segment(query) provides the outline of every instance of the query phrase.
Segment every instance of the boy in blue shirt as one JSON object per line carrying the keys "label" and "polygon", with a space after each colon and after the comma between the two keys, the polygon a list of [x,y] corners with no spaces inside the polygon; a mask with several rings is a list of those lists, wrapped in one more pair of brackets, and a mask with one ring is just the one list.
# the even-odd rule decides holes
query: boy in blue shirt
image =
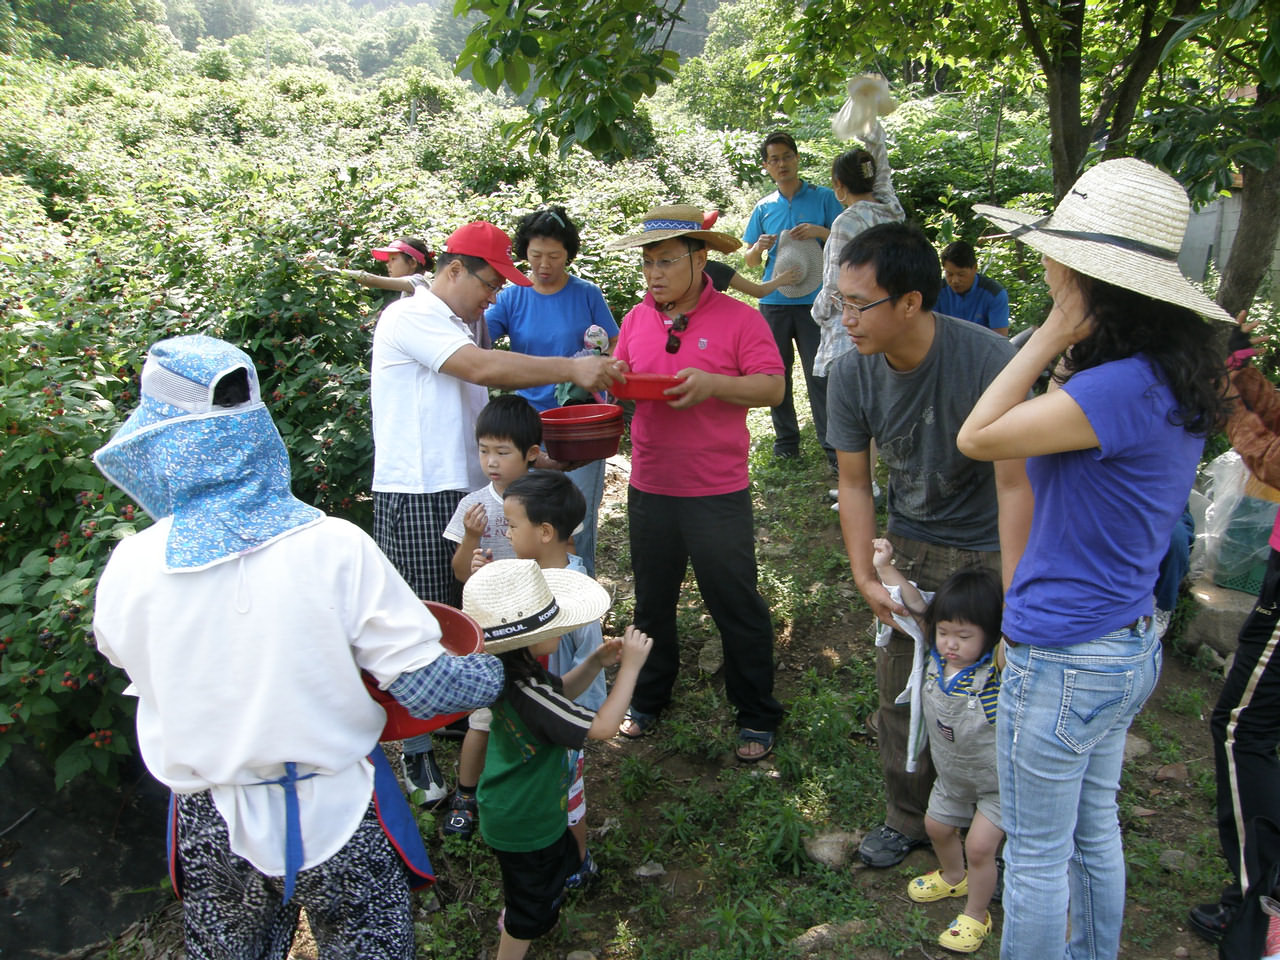
{"label": "boy in blue shirt", "polygon": [[[585,514],[585,498],[564,473],[537,471],[520,478],[507,488],[503,504],[511,544],[516,558],[536,560],[542,569],[567,569],[586,574],[583,560],[571,552],[572,534]],[[571,781],[568,792],[568,826],[577,844],[581,867],[568,881],[569,888],[586,886],[599,872],[588,850],[585,819],[584,758],[582,749],[571,749],[569,755]],[[601,623],[597,620],[562,635],[558,648],[548,659],[547,670],[554,675],[564,676],[587,660],[603,642]],[[604,673],[597,673],[585,690],[573,699],[578,705],[593,712],[598,712],[606,697]]]}

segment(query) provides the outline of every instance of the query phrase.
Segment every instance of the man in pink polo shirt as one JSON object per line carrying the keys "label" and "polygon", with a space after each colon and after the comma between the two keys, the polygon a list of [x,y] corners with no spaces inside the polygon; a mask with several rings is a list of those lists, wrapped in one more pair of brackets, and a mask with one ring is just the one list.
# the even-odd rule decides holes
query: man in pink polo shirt
{"label": "man in pink polo shirt", "polygon": [[741,245],[732,235],[702,229],[703,211],[684,205],[657,207],[648,212],[641,231],[609,243],[611,249],[640,247],[648,292],[623,320],[614,356],[631,372],[677,375],[683,381],[666,391],[669,401],[638,401],[632,424],[632,467],[628,498],[630,544],[636,592],[635,623],[655,640],[619,733],[634,740],[649,733],[669,700],[680,663],[675,609],[688,563],[692,563],[702,596],[722,637],[727,695],[736,709],[739,730],[738,759],[754,763],[771,753],[782,707],[773,696],[773,636],[770,613],[758,591],[751,498],[749,493],[747,408],[780,403],[785,390],[784,368],[770,329],[757,309],[715,290],[704,272],[708,248],[728,253]]}

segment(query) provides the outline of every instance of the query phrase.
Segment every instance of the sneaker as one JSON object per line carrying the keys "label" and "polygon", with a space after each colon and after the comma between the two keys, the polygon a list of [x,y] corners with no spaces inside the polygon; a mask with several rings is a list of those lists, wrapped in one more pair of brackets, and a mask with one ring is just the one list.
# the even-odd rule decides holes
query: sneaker
{"label": "sneaker", "polygon": [[887,868],[901,863],[912,849],[928,845],[927,838],[913,839],[890,827],[885,823],[870,832],[862,841],[858,853],[864,863],[875,868]]}
{"label": "sneaker", "polygon": [[997,877],[996,884],[991,897],[991,902],[996,903],[1002,903],[1004,888],[1004,882],[1005,864],[1002,857],[998,856],[995,859],[997,870]]}
{"label": "sneaker", "polygon": [[1220,942],[1227,927],[1235,915],[1236,907],[1221,902],[1197,905],[1189,911],[1190,925],[1194,932],[1207,941],[1215,944]]}
{"label": "sneaker", "polygon": [[588,850],[579,869],[566,880],[565,885],[566,890],[582,890],[590,886],[600,876],[600,869],[595,863],[590,850]]}
{"label": "sneaker", "polygon": [[434,750],[421,753],[402,755],[402,767],[406,784],[411,795],[417,791],[422,791],[424,798],[421,802],[424,807],[433,808],[439,805],[449,794],[444,775],[435,758]]}
{"label": "sneaker", "polygon": [[473,793],[465,793],[455,790],[452,796],[447,817],[442,829],[443,833],[447,835],[455,835],[465,838],[469,838],[475,833],[478,810],[476,798]]}
{"label": "sneaker", "polygon": [[828,492],[830,499],[834,500],[838,500],[838,496],[839,492],[837,488],[829,488]]}

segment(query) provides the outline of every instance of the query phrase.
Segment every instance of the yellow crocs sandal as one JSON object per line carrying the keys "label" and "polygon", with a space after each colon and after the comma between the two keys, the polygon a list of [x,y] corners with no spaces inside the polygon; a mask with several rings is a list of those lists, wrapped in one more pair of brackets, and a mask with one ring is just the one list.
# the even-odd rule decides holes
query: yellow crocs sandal
{"label": "yellow crocs sandal", "polygon": [[957,885],[949,885],[943,878],[940,869],[914,879],[908,885],[908,894],[911,900],[920,903],[932,902],[946,898],[967,896],[968,892],[967,881],[967,873]]}
{"label": "yellow crocs sandal", "polygon": [[962,912],[941,935],[938,940],[939,945],[952,952],[971,953],[978,950],[992,930],[992,923],[989,912],[985,916],[985,923],[980,923]]}

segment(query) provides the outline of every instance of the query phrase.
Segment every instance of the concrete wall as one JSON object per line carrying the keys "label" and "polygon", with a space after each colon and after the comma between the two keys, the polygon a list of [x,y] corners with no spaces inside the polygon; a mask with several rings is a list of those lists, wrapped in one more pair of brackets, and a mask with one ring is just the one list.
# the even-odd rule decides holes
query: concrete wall
{"label": "concrete wall", "polygon": [[[1212,203],[1192,212],[1179,259],[1179,266],[1186,275],[1196,281],[1204,281],[1210,263],[1215,264],[1219,274],[1225,269],[1239,226],[1241,201],[1238,193],[1217,199]],[[1280,291],[1280,240],[1273,254],[1269,275],[1272,291]]]}

